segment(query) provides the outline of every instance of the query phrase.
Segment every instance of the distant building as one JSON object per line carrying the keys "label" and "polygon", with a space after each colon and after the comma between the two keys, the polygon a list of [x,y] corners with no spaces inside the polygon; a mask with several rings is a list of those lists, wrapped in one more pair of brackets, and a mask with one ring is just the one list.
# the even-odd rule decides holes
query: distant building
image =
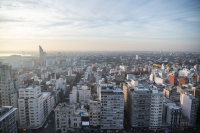
{"label": "distant building", "polygon": [[77,103],[77,87],[73,86],[72,90],[69,95],[69,100],[70,104],[74,104]]}
{"label": "distant building", "polygon": [[140,59],[139,58],[138,54],[137,56],[136,54],[136,60]]}
{"label": "distant building", "polygon": [[40,45],[39,47],[39,55],[40,59],[45,59],[46,57],[46,51],[45,53]]}
{"label": "distant building", "polygon": [[81,87],[78,92],[79,96],[79,102],[88,103],[90,99],[91,94],[91,90],[90,87],[89,87],[85,85]]}
{"label": "distant building", "polygon": [[183,76],[179,76],[179,85],[185,84],[186,82],[185,77]]}
{"label": "distant building", "polygon": [[177,74],[175,73],[173,73],[169,75],[169,83],[175,85],[177,85]]}

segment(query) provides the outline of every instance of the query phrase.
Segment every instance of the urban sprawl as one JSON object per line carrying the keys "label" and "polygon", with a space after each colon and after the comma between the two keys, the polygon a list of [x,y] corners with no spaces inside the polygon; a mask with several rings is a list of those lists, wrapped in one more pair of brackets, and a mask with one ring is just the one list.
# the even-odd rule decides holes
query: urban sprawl
{"label": "urban sprawl", "polygon": [[74,133],[83,132],[87,133],[92,132],[121,132],[125,133],[140,132],[198,132],[200,128],[200,109],[199,105],[200,93],[200,53],[184,52],[171,52],[159,51],[155,52],[149,51],[139,52],[135,51],[131,52],[53,52],[44,52],[41,46],[39,46],[39,56],[25,56],[18,55],[4,56],[0,57],[0,133],[20,133],[24,132],[31,133]]}

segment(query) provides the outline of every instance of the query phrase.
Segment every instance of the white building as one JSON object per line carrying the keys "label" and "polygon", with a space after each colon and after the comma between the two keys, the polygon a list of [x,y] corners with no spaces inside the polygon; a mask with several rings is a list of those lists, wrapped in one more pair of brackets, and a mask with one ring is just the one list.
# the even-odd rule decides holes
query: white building
{"label": "white building", "polygon": [[18,69],[20,67],[19,62],[11,62],[8,64],[12,66],[12,69]]}
{"label": "white building", "polygon": [[12,106],[4,106],[0,108],[0,132],[3,133],[17,133],[17,126],[16,122],[17,120],[15,116],[15,115],[17,108],[13,108]]}
{"label": "white building", "polygon": [[187,77],[189,80],[190,83],[191,79],[191,71],[187,69],[182,69],[184,70],[180,70],[178,73],[178,77],[179,76]]}
{"label": "white building", "polygon": [[21,67],[26,68],[30,68],[34,67],[34,61],[32,60],[24,60],[23,62],[23,66]]}
{"label": "white building", "polygon": [[77,103],[77,87],[73,86],[72,90],[69,95],[69,100],[70,104],[74,104]]}
{"label": "white building", "polygon": [[197,114],[198,104],[199,100],[195,97],[188,93],[181,93],[180,98],[180,105],[182,109],[182,113],[189,119],[189,126],[195,126],[196,124],[196,120]]}
{"label": "white building", "polygon": [[164,83],[164,79],[159,77],[155,77],[155,83],[158,84],[163,84]]}
{"label": "white building", "polygon": [[19,116],[19,128],[26,129],[37,129],[42,127],[45,121],[51,110],[50,96],[50,92],[42,92],[41,94],[41,90],[40,86],[32,85],[28,85],[30,86],[25,86],[21,88],[18,90],[19,96],[18,102]]}
{"label": "white building", "polygon": [[46,59],[46,66],[48,66],[53,65],[51,66],[55,65],[55,60],[53,59]]}
{"label": "white building", "polygon": [[91,89],[87,86],[85,85],[81,87],[78,92],[79,94],[79,102],[88,103],[90,99],[91,93]]}
{"label": "white building", "polygon": [[137,56],[136,54],[136,60],[140,59],[139,58],[138,54]]}
{"label": "white building", "polygon": [[164,95],[163,97],[163,92],[158,92],[158,90],[152,90],[151,96],[151,100],[150,113],[149,129],[154,130],[156,130],[161,129],[162,119],[162,113],[163,99]]}
{"label": "white building", "polygon": [[64,93],[65,95],[67,91],[66,88],[66,78],[62,77],[58,79],[56,83],[56,90],[58,90],[59,89],[64,91]]}

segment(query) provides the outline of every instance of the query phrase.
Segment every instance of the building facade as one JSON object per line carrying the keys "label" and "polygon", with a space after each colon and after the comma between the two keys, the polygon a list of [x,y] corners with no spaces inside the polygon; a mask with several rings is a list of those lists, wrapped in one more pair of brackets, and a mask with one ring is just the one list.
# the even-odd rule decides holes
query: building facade
{"label": "building facade", "polygon": [[0,132],[3,133],[17,133],[17,126],[16,121],[17,121],[15,116],[17,108],[13,108],[12,106],[4,106],[0,108]]}
{"label": "building facade", "polygon": [[19,118],[19,128],[24,129],[37,129],[43,126],[44,123],[47,117],[50,113],[51,109],[50,100],[50,92],[42,92],[41,94],[41,90],[40,86],[34,85],[28,85],[23,87],[18,90],[19,96],[18,100]]}
{"label": "building facade", "polygon": [[102,85],[101,92],[101,120],[100,125],[101,123],[101,129],[123,129],[124,111],[124,98],[123,91],[119,88],[114,89],[113,87],[103,87]]}

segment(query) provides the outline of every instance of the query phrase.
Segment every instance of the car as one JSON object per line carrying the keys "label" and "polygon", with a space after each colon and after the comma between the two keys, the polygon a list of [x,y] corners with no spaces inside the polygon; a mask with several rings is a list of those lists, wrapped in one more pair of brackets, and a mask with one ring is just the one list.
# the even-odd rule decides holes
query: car
{"label": "car", "polygon": [[48,125],[48,123],[47,123],[44,128],[46,129]]}

